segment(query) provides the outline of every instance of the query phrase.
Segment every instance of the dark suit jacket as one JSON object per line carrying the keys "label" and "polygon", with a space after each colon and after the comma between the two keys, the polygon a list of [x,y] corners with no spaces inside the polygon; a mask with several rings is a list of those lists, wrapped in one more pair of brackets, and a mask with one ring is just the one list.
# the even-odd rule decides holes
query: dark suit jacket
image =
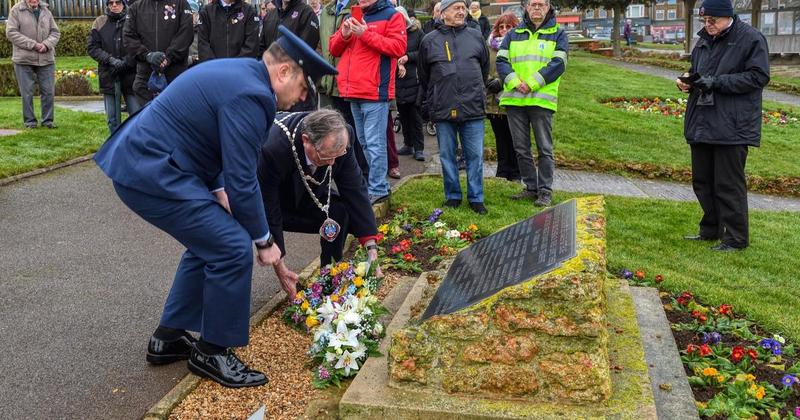
{"label": "dark suit jacket", "polygon": [[213,60],[194,67],[173,82],[147,106],[126,121],[100,148],[94,158],[98,165],[110,178],[126,187],[154,196],[176,200],[216,200],[210,191],[224,185],[233,215],[255,240],[269,233],[255,169],[257,165],[259,151],[266,138],[276,111],[276,100],[272,91],[267,70],[263,62],[249,58],[233,58]]}
{"label": "dark suit jacket", "polygon": [[[283,214],[300,214],[318,210],[308,193],[299,175],[289,142],[283,130],[276,123],[270,131],[269,137],[261,150],[258,165],[258,176],[270,230],[284,255]],[[363,237],[377,234],[376,220],[368,197],[367,188],[356,160],[352,147],[348,147],[346,155],[336,159],[332,171],[335,188],[332,193],[347,205],[350,223],[348,231],[341,234],[351,233],[357,237]],[[299,160],[305,174],[309,172],[299,129],[294,140]],[[292,113],[284,123],[291,133],[308,113]],[[318,187],[310,183],[312,190],[323,205],[327,202],[328,184],[324,183]],[[324,178],[327,167],[319,167],[312,176],[320,183]],[[279,120],[288,114],[278,113],[275,118]],[[351,138],[356,138],[353,129],[348,127]]]}

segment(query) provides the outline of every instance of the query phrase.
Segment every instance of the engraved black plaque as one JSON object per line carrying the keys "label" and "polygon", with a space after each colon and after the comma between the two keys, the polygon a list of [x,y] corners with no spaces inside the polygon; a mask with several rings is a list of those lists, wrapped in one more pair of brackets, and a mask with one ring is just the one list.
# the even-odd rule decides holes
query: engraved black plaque
{"label": "engraved black plaque", "polygon": [[527,280],[536,275],[553,270],[566,260],[576,256],[576,204],[574,199],[548,209],[485,238],[459,253],[431,302],[423,315],[423,320],[435,315],[448,314],[476,303],[492,295],[505,288]]}

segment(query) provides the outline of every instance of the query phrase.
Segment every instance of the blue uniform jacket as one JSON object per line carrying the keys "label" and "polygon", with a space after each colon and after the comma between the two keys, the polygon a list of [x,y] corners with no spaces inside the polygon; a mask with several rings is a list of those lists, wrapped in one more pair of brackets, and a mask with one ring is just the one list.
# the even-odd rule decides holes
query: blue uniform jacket
{"label": "blue uniform jacket", "polygon": [[272,91],[267,70],[262,61],[249,58],[234,58],[213,60],[194,67],[174,80],[167,89],[143,109],[125,122],[100,148],[94,158],[100,168],[114,181],[124,186],[153,196],[177,200],[215,200],[210,191],[224,185],[234,218],[246,229],[253,239],[263,238],[269,230],[256,173],[259,151],[266,139],[276,111],[276,99]]}

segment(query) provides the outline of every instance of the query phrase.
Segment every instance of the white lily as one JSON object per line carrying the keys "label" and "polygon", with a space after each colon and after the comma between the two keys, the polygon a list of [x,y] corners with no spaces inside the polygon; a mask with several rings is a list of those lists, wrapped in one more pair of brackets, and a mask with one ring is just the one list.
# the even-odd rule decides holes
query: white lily
{"label": "white lily", "polygon": [[358,370],[359,368],[357,361],[359,356],[356,356],[356,353],[351,353],[348,351],[344,351],[342,355],[339,359],[334,367],[338,369],[344,368],[345,372],[345,376],[349,376],[351,370]]}
{"label": "white lily", "polygon": [[358,313],[357,308],[352,308],[343,314],[343,318],[344,322],[350,325],[359,325],[361,322],[361,315]]}
{"label": "white lily", "polygon": [[330,326],[331,322],[335,318],[337,311],[338,304],[332,303],[331,299],[328,297],[322,305],[317,308],[317,314],[323,317],[323,325]]}
{"label": "white lily", "polygon": [[361,330],[355,329],[349,330],[347,326],[346,322],[339,322],[337,328],[336,333],[330,336],[329,346],[339,349],[343,346],[348,346],[352,348],[357,347],[359,343],[357,337]]}

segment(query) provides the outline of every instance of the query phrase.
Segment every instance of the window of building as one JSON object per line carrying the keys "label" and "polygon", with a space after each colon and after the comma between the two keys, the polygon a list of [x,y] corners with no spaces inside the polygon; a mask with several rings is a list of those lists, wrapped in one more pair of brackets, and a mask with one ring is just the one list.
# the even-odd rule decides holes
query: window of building
{"label": "window of building", "polygon": [[664,10],[658,9],[660,10],[656,10],[655,20],[664,20],[664,16],[665,16]]}
{"label": "window of building", "polygon": [[588,19],[593,19],[594,17],[594,10],[592,9],[588,9],[587,11],[586,9],[585,18]]}
{"label": "window of building", "polygon": [[742,22],[752,26],[752,18],[750,13],[741,13],[743,14],[738,14],[738,16]]}
{"label": "window of building", "polygon": [[793,12],[790,11],[786,12],[779,12],[777,20],[777,35],[791,35],[793,31],[794,20],[793,17]]}
{"label": "window of building", "polygon": [[626,15],[629,18],[640,18],[644,17],[644,5],[638,4],[640,5],[631,5],[627,8]]}
{"label": "window of building", "polygon": [[765,35],[775,35],[776,29],[775,19],[775,15],[774,11],[769,13],[761,13],[761,22],[760,26],[761,32]]}
{"label": "window of building", "polygon": [[667,3],[667,4],[671,5],[675,5],[677,4],[677,0],[668,0]]}
{"label": "window of building", "polygon": [[795,15],[795,34],[800,34],[800,12],[796,12]]}
{"label": "window of building", "polygon": [[598,11],[598,18],[603,19],[607,18],[607,12],[605,9],[601,9],[599,10]]}
{"label": "window of building", "polygon": [[676,9],[669,9],[667,12],[667,18],[668,20],[672,20],[677,19],[677,13]]}

